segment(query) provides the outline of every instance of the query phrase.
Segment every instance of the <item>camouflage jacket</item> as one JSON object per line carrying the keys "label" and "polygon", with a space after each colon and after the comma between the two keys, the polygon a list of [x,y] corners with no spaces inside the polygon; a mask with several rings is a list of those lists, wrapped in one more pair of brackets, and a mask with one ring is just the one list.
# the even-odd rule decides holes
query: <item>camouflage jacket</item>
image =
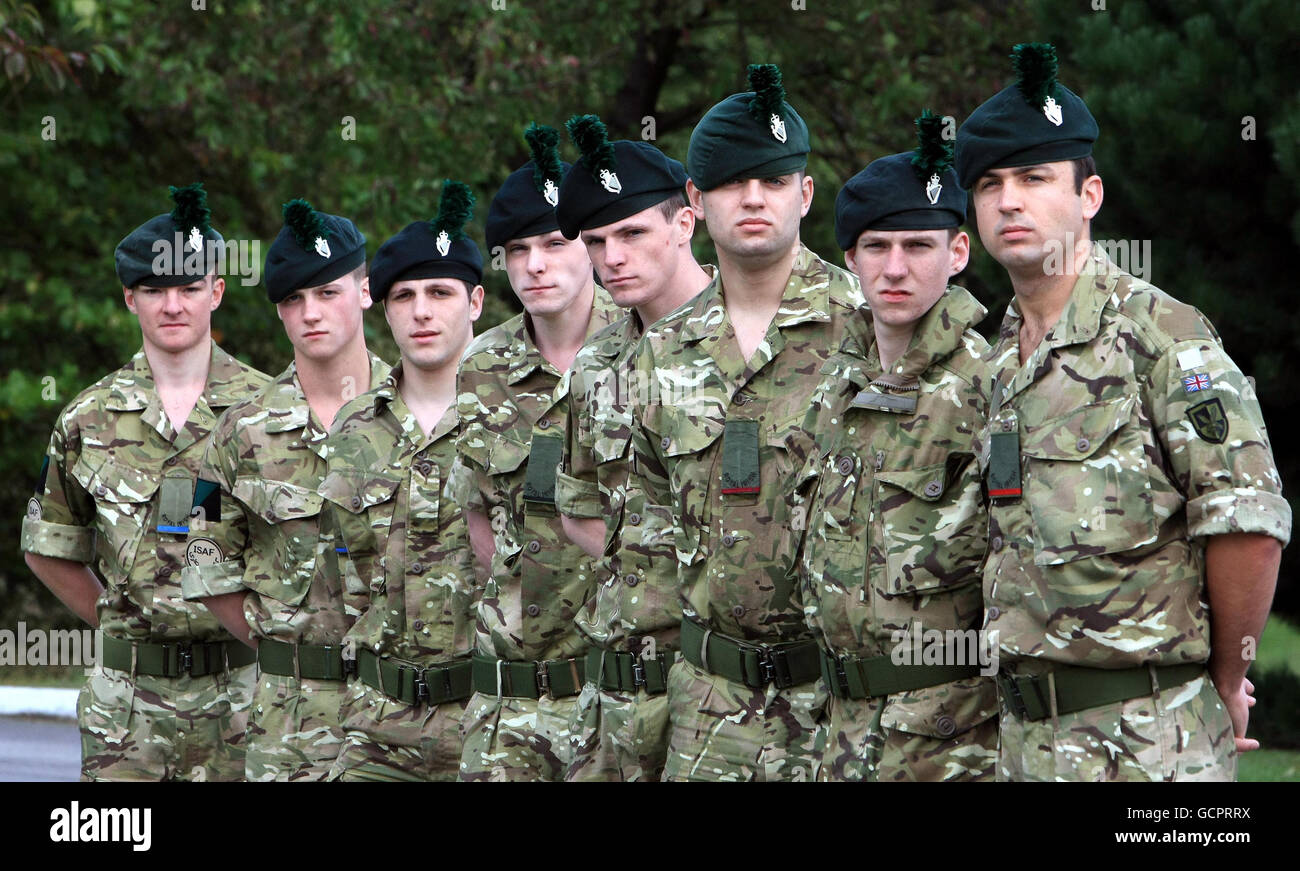
{"label": "camouflage jacket", "polygon": [[1019,362],[1020,315],[1013,300],[990,358],[995,379],[990,426],[980,436],[981,465],[989,469],[994,433],[1017,433],[1022,497],[991,499],[988,560],[983,574],[988,627],[998,631],[1003,660],[1025,657],[1104,668],[1206,661],[1209,655],[1209,622],[1205,599],[1205,536],[1235,532],[1265,533],[1287,542],[1291,520],[1253,387],[1225,352],[1215,330],[1199,312],[1116,267],[1098,245],[1061,316],[1022,367]]}
{"label": "camouflage jacket", "polygon": [[987,343],[973,328],[987,310],[961,287],[951,287],[919,322],[907,350],[887,374],[883,372],[867,308],[850,322],[839,350],[822,368],[824,379],[815,396],[805,426],[816,441],[800,489],[816,479],[808,504],[803,566],[805,614],[825,645],[838,652],[872,656],[891,652],[895,635],[918,624],[936,630],[978,628],[984,615],[979,584],[987,524],[978,465],[973,454],[975,433],[986,420],[988,398]]}
{"label": "camouflage jacket", "polygon": [[864,301],[855,276],[826,262],[801,245],[779,308],[750,361],[743,360],[728,314],[720,275],[696,298],[647,331],[637,351],[633,397],[632,445],[648,496],[656,505],[672,505],[679,592],[685,613],[704,619],[715,631],[752,640],[783,641],[809,637],[798,582],[796,525],[791,486],[812,445],[803,423],[824,363],[838,347],[847,322]]}
{"label": "camouflage jacket", "polygon": [[80,393],[62,412],[52,436],[36,496],[29,503],[21,538],[23,551],[95,565],[106,587],[97,604],[100,626],[109,636],[137,640],[222,640],[231,638],[205,606],[183,600],[180,582],[186,554],[186,532],[192,499],[202,454],[221,411],[260,391],[270,378],[233,358],[214,343],[207,383],[182,432],[176,432],[163,407],[143,348],[128,364]]}
{"label": "camouflage jacket", "polygon": [[[657,644],[676,645],[682,614],[676,591],[676,569],[671,506],[650,503],[638,476],[632,475],[631,428],[628,394],[633,384],[633,352],[644,330],[639,316],[634,310],[593,337],[579,352],[570,373],[570,396],[566,443],[556,490],[556,508],[570,517],[603,519],[606,527],[604,553],[597,572],[599,584],[577,619],[578,628],[596,644],[608,647],[626,640],[634,652],[641,652],[641,636],[651,636]],[[703,266],[711,277],[716,268]]]}
{"label": "camouflage jacket", "polygon": [[[400,395],[402,365],[400,361],[381,386],[344,405],[328,440],[328,472],[320,488],[327,501],[324,508],[339,536],[321,557],[335,589],[353,575],[361,580],[364,609],[348,634],[357,649],[367,648],[377,654],[425,664],[469,653],[472,642],[471,600],[475,584],[467,527],[458,506],[443,495],[446,474],[455,456],[455,442],[459,429],[455,406],[449,407],[428,438]],[[356,572],[340,572],[339,562],[350,563]]]}
{"label": "camouflage jacket", "polygon": [[[480,602],[476,626],[478,651],[504,659],[543,659],[577,655],[585,645],[572,622],[596,582],[590,558],[565,536],[554,503],[556,468],[561,458],[567,419],[568,379],[543,358],[530,336],[524,313],[478,336],[467,351],[458,374],[458,410],[461,422],[456,459],[448,480],[449,493],[464,510],[478,510],[490,518],[496,550]],[[598,286],[587,335],[592,336],[611,323],[620,312]]]}
{"label": "camouflage jacket", "polygon": [[[311,410],[292,364],[258,395],[230,408],[219,422],[212,443],[204,454],[195,501],[197,516],[189,532],[189,560],[182,579],[186,599],[250,590],[244,609],[254,636],[292,643],[321,644],[339,643],[349,625],[342,606],[343,590],[313,583],[317,568],[322,498],[318,490],[326,471],[326,432]],[[384,383],[389,366],[372,354],[370,358],[370,389]]]}

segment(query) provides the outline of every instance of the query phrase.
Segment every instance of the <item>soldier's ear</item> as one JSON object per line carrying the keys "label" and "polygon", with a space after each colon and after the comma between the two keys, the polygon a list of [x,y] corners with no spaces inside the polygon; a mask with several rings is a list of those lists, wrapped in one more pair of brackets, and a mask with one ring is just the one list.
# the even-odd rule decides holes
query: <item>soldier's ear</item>
{"label": "soldier's ear", "polygon": [[969,235],[963,231],[958,231],[953,237],[949,245],[949,250],[951,255],[950,268],[950,277],[957,275],[964,270],[969,261],[970,249],[970,242]]}
{"label": "soldier's ear", "polygon": [[133,289],[125,286],[122,287],[125,304],[129,311],[134,314],[138,314],[135,304],[134,297],[134,293]]}
{"label": "soldier's ear", "polygon": [[481,285],[476,285],[469,291],[470,317],[471,322],[477,321],[481,315],[482,311],[485,293],[485,288]]}
{"label": "soldier's ear", "polygon": [[1084,180],[1080,193],[1083,217],[1086,221],[1090,221],[1099,212],[1104,196],[1104,190],[1101,177],[1096,174]]}
{"label": "soldier's ear", "polygon": [[370,276],[366,275],[359,283],[361,308],[364,310],[369,309],[373,303],[370,293]]}

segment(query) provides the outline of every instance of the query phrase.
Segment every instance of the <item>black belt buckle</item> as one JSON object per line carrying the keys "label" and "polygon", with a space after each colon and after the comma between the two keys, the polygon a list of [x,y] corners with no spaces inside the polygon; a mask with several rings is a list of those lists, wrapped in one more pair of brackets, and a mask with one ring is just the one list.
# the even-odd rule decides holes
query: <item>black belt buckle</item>
{"label": "black belt buckle", "polygon": [[414,673],[414,678],[413,682],[415,694],[415,704],[419,704],[424,701],[428,701],[430,697],[429,687],[425,677],[425,672],[421,669],[411,669]]}
{"label": "black belt buckle", "polygon": [[846,656],[833,655],[835,667],[834,673],[844,697],[850,697],[851,692],[850,688],[845,664]]}
{"label": "black belt buckle", "polygon": [[342,669],[345,678],[350,675],[353,676],[359,676],[359,663],[357,659],[349,659],[345,657],[341,657]]}
{"label": "black belt buckle", "polygon": [[633,658],[632,673],[634,686],[634,690],[639,687],[643,687],[647,685],[646,673],[644,663],[641,657],[637,654],[632,654]]}
{"label": "black belt buckle", "polygon": [[190,643],[181,642],[176,644],[178,667],[178,673],[173,676],[178,677],[183,674],[191,674],[194,665],[192,646]]}
{"label": "black belt buckle", "polygon": [[773,684],[779,689],[784,689],[793,686],[786,651],[781,649],[764,648],[759,649],[758,658],[760,677],[763,686],[769,683]]}
{"label": "black belt buckle", "polygon": [[1026,704],[1016,675],[1006,675],[1002,681],[1004,694],[1012,711],[1018,718],[1023,720],[1028,719],[1028,708]]}

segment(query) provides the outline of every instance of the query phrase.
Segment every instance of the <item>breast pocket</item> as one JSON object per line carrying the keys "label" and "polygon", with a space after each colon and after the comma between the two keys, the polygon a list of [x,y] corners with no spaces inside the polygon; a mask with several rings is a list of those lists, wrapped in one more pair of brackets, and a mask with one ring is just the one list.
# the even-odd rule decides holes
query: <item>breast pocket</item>
{"label": "breast pocket", "polygon": [[979,478],[973,455],[952,453],[945,463],[903,471],[880,471],[875,474],[874,510],[878,512],[886,565],[883,592],[888,595],[932,593],[978,581],[985,548],[987,523],[981,502]]}
{"label": "breast pocket", "polygon": [[658,442],[659,452],[665,459],[677,502],[674,535],[678,561],[688,565],[700,561],[707,547],[710,521],[709,501],[711,488],[721,483],[712,479],[720,473],[720,468],[715,468],[713,446],[722,437],[725,427],[725,419],[719,415],[691,415],[670,407],[656,406],[646,417],[646,428]]}
{"label": "breast pocket", "polygon": [[157,478],[151,478],[142,470],[116,463],[109,457],[82,454],[69,472],[94,499],[98,516],[96,542],[98,556],[105,563],[108,578],[126,577],[131,572],[149,515],[149,508],[159,484]]}
{"label": "breast pocket", "polygon": [[236,480],[231,493],[272,527],[269,578],[253,572],[246,574],[246,584],[258,592],[292,607],[299,605],[306,596],[314,576],[319,534],[319,519],[322,497],[316,490],[288,482],[245,476]]}
{"label": "breast pocket", "polygon": [[1131,550],[1156,541],[1158,528],[1152,497],[1149,467],[1134,395],[1088,405],[1068,415],[1026,429],[1021,448],[1025,464],[1025,498],[1029,503],[1034,535],[1035,563],[1041,565],[1061,564],[1088,557]]}
{"label": "breast pocket", "polygon": [[[384,574],[379,544],[388,540],[392,531],[397,489],[402,479],[397,476],[380,475],[367,471],[336,471],[330,472],[322,483],[320,492],[346,518],[340,531],[343,540],[333,546],[346,548],[346,554],[340,553],[341,561],[345,561],[344,580],[355,578],[365,586],[365,592],[383,592]],[[352,572],[346,571],[346,564],[354,567]]]}

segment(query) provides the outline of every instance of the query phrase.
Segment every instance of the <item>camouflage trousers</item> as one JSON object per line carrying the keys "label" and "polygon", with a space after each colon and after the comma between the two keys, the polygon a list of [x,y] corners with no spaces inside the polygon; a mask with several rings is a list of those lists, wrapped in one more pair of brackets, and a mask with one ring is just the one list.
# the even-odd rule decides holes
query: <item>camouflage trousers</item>
{"label": "camouflage trousers", "polygon": [[818,777],[826,734],[822,720],[828,696],[824,680],[785,689],[755,689],[706,672],[685,660],[679,660],[670,670],[668,684],[670,736],[663,778],[670,781],[716,780],[733,781],[811,781]]}
{"label": "camouflage trousers", "polygon": [[589,682],[579,697],[570,731],[574,741],[573,759],[565,775],[565,781],[658,781],[664,768],[669,734],[668,698],[666,694],[649,695],[643,688],[634,693],[600,690]]}
{"label": "camouflage trousers", "polygon": [[991,678],[976,678],[888,696],[863,699],[831,698],[827,711],[827,738],[820,779],[827,781],[929,782],[934,781],[993,781],[998,754],[998,728],[996,686]]}
{"label": "camouflage trousers", "polygon": [[341,714],[344,742],[329,776],[329,780],[435,782],[456,780],[461,756],[460,724],[466,707],[466,701],[454,701],[432,706],[422,704],[413,706],[397,700],[353,677],[348,682],[347,698]]}
{"label": "camouflage trousers", "polygon": [[245,732],[256,673],[255,665],[203,677],[182,676],[174,678],[140,675],[95,665],[77,699],[82,749],[82,781],[240,781],[245,775]]}
{"label": "camouflage trousers", "polygon": [[340,681],[298,678],[261,672],[258,678],[249,717],[245,773],[248,781],[305,781],[322,780],[327,777],[341,747],[344,734],[340,725],[340,709],[346,698],[346,682]]}
{"label": "camouflage trousers", "polygon": [[1161,688],[1157,694],[1106,705],[1039,721],[1019,720],[1003,702],[1000,717],[1001,744],[998,768],[998,781],[1235,781],[1237,756],[1230,718],[1210,679],[1206,674],[1182,685]]}
{"label": "camouflage trousers", "polygon": [[572,757],[570,729],[579,697],[533,699],[502,697],[476,692],[471,698],[464,715],[461,732],[463,739],[459,779],[463,781],[557,781],[562,779]]}

